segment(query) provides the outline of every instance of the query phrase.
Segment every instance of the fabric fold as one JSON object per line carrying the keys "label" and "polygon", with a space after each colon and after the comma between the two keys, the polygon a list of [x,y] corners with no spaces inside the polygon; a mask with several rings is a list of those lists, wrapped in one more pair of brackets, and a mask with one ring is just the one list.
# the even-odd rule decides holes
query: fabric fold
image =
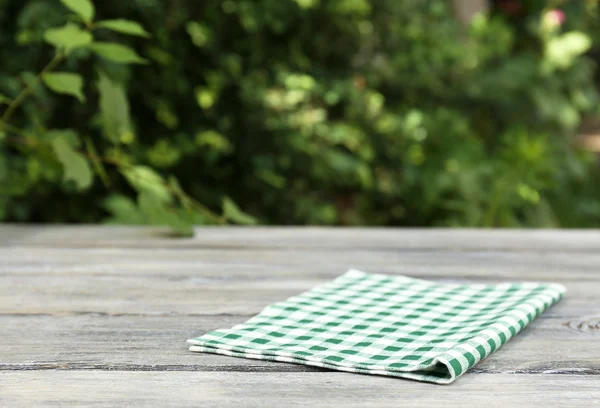
{"label": "fabric fold", "polygon": [[226,355],[230,356],[301,364],[357,373],[392,376],[443,384],[450,383],[500,347],[561,298],[565,292],[563,285],[539,283],[506,283],[495,285],[471,284],[442,284],[396,275],[371,274],[351,269],[345,274],[330,282],[284,301],[270,305],[255,317],[230,329],[216,330],[190,340],[191,351]]}

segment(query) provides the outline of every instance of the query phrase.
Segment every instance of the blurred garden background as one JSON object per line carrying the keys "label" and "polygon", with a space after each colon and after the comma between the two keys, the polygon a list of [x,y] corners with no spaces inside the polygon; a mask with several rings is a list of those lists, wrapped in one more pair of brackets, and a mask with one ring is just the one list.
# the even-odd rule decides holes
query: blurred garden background
{"label": "blurred garden background", "polygon": [[4,222],[157,224],[170,226],[179,234],[189,234],[191,225],[235,224],[508,227],[600,227],[599,107],[600,7],[596,0],[559,1],[381,0],[0,0],[0,220]]}

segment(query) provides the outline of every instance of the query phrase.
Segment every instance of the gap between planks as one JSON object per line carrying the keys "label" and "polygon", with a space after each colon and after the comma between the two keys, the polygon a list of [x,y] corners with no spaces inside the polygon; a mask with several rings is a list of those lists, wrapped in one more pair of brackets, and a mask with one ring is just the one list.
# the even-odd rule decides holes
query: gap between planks
{"label": "gap between planks", "polygon": [[[301,372],[331,373],[337,371],[324,368],[301,365],[293,365],[287,366],[281,363],[272,363],[273,365],[186,365],[119,364],[117,365],[107,364],[67,363],[21,364],[0,364],[0,371],[101,371],[126,371],[181,372],[242,372],[255,373],[274,372],[278,373]],[[552,368],[538,369],[519,369],[504,371],[491,368],[482,368],[475,366],[469,370],[467,374],[499,374],[554,375],[579,375],[583,376],[600,375],[600,368],[581,368],[575,367],[559,369]]]}

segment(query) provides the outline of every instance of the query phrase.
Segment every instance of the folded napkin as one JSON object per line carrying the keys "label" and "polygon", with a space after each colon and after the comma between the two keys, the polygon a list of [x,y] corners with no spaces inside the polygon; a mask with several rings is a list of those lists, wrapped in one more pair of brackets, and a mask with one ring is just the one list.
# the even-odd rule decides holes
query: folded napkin
{"label": "folded napkin", "polygon": [[260,314],[233,328],[213,331],[189,341],[191,351],[221,354],[231,356],[302,364],[358,373],[401,377],[442,384],[450,383],[478,362],[500,347],[564,295],[565,289],[562,285],[534,283],[508,283],[496,285],[468,284],[441,284],[400,276],[372,274],[352,270],[330,282],[282,302],[268,306]]}

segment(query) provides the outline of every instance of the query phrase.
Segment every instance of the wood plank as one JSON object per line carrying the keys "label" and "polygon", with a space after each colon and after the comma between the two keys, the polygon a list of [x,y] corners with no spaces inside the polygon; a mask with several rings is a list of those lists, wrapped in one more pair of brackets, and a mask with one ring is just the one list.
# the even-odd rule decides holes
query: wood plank
{"label": "wood plank", "polygon": [[442,402],[449,406],[463,406],[467,400],[473,406],[499,407],[514,406],[549,406],[584,407],[597,406],[600,400],[600,389],[597,377],[546,374],[534,375],[465,375],[450,386],[444,386],[390,378],[342,373],[252,373],[235,372],[221,373],[195,372],[118,372],[96,371],[80,372],[58,371],[0,372],[0,400],[4,406],[50,406],[61,405],[93,407],[114,406],[190,406],[229,407],[233,406],[256,407],[291,406],[329,407],[333,406],[356,407],[385,407],[403,405],[419,408],[435,406]]}
{"label": "wood plank", "polygon": [[[304,278],[298,275],[281,279],[248,280],[243,281],[206,279],[200,275],[174,276],[166,274],[117,276],[87,275],[70,276],[64,275],[0,275],[0,314],[64,314],[86,312],[117,314],[138,314],[165,313],[213,315],[218,314],[255,314],[271,303],[283,300],[330,280],[324,279]],[[597,294],[598,283],[562,280],[569,292],[563,304],[573,308],[564,312],[576,313],[584,309],[590,314],[600,312],[600,299]],[[489,282],[475,279],[452,279],[452,282]]]}
{"label": "wood plank", "polygon": [[324,278],[341,274],[350,268],[364,269],[371,272],[392,273],[433,278],[473,278],[495,280],[524,279],[537,280],[597,280],[600,276],[600,252],[581,254],[554,252],[541,255],[536,253],[476,252],[461,252],[437,251],[433,253],[424,253],[416,251],[401,252],[397,251],[377,252],[365,250],[348,251],[328,250],[299,251],[293,250],[218,250],[144,249],[98,249],[0,248],[0,276],[11,274],[69,274],[74,277],[83,274],[121,275],[142,274],[154,274],[218,276],[222,279],[238,279],[292,276],[302,271],[303,276]]}
{"label": "wood plank", "polygon": [[[428,230],[296,228],[200,228],[194,239],[172,240],[152,228],[68,226],[56,227],[0,226],[0,406],[52,405],[190,405],[201,401],[210,406],[335,405],[397,405],[399,396],[411,406],[431,405],[442,400],[461,405],[468,394],[470,402],[494,406],[520,403],[588,406],[600,401],[600,298],[597,294],[600,283],[600,231]],[[266,306],[334,278],[352,267],[376,273],[401,274],[444,282],[499,282],[509,280],[559,281],[568,287],[567,297],[450,388],[402,380],[333,372],[309,367],[188,352],[185,340],[212,330],[240,323]]]}
{"label": "wood plank", "polygon": [[[174,316],[166,315],[112,316],[92,314],[62,316],[32,315],[28,316],[0,315],[0,370],[42,370],[46,369],[152,371],[319,371],[319,369],[303,366],[188,352],[185,340],[219,328],[227,328],[247,320],[248,316]],[[471,372],[476,373],[583,373],[600,376],[600,315],[595,317],[568,319],[543,315],[499,350],[477,365]]]}
{"label": "wood plank", "polygon": [[558,251],[591,252],[600,250],[600,230],[532,230],[438,229],[346,228],[302,227],[198,227],[193,239],[175,239],[166,237],[168,230],[163,228],[150,228],[115,226],[36,226],[2,225],[0,229],[0,245],[7,246],[46,247],[163,248],[286,248],[303,249],[336,248],[348,251],[361,248],[370,250],[409,249],[427,251],[438,249],[453,250],[541,251],[546,252]]}
{"label": "wood plank", "polygon": [[336,277],[352,267],[375,273],[401,274],[444,282],[483,282],[490,283],[513,280],[556,281],[568,285],[569,313],[593,314],[600,310],[596,287],[600,287],[600,254],[549,253],[542,256],[532,253],[474,252],[389,252],[320,250],[300,252],[289,250],[226,250],[126,249],[0,248],[0,313],[51,313],[94,312],[115,314],[130,313],[171,313],[186,314],[257,313],[267,304],[281,300]]}

